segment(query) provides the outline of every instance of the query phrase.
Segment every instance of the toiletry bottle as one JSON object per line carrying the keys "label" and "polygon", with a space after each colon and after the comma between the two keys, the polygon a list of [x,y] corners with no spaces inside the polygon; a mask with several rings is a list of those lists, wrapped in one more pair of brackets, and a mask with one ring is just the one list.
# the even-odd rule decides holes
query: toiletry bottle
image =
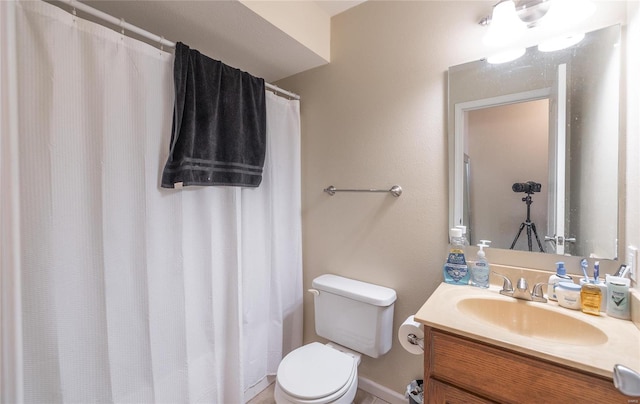
{"label": "toiletry bottle", "polygon": [[[600,312],[606,312],[607,308],[607,286],[604,279],[600,278],[597,284],[590,283],[590,280],[586,280],[582,277],[579,281],[580,286],[589,285],[595,286],[599,288],[601,293],[600,308]],[[611,276],[610,274],[605,276]]]}
{"label": "toiletry bottle", "polygon": [[583,283],[581,286],[581,290],[580,294],[581,300],[581,308],[584,313],[600,316],[602,298],[602,292],[599,286],[595,284],[587,283]]}
{"label": "toiletry bottle", "polygon": [[446,262],[443,269],[445,283],[460,285],[467,285],[469,282],[469,276],[470,276],[464,253],[464,247],[461,229],[457,228],[452,228],[450,231],[450,240],[449,251]]}
{"label": "toiletry bottle", "polygon": [[566,270],[564,266],[564,262],[556,262],[556,274],[550,276],[548,282],[549,283],[547,291],[547,298],[553,300],[558,301],[555,291],[556,285],[560,282],[573,282],[572,278],[566,274]]}
{"label": "toiletry bottle", "polygon": [[629,293],[630,279],[621,277],[616,277],[607,275],[606,279],[607,291],[607,308],[606,312],[608,316],[614,317],[627,320],[630,319]]}
{"label": "toiletry bottle", "polygon": [[462,233],[461,237],[462,237],[463,244],[465,247],[465,253],[466,251],[466,247],[470,246],[469,237],[468,239],[467,231],[467,227],[464,225],[458,225],[454,227],[461,229]]}
{"label": "toiletry bottle", "polygon": [[479,249],[477,253],[477,257],[476,261],[472,266],[470,270],[471,271],[470,278],[470,285],[483,288],[489,288],[489,279],[490,267],[483,249],[487,245],[480,243],[482,244],[478,244]]}
{"label": "toiletry bottle", "polygon": [[[463,250],[465,257],[470,256],[470,251],[469,247],[470,247],[469,239],[467,233],[467,226],[463,225],[456,225],[455,228],[457,228],[461,230],[461,241],[463,246]],[[471,266],[469,263],[468,265],[468,270],[470,271],[471,270]],[[471,274],[470,272],[468,273]]]}

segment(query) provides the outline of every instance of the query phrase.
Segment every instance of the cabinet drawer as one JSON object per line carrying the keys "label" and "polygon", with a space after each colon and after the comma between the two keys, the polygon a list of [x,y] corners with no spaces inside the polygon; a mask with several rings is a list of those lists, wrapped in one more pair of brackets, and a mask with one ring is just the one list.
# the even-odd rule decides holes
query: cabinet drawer
{"label": "cabinet drawer", "polygon": [[427,390],[425,392],[425,398],[428,403],[435,404],[491,404],[495,402],[489,401],[459,389],[453,386],[432,379],[428,384]]}
{"label": "cabinet drawer", "polygon": [[426,326],[425,351],[425,380],[433,378],[488,399],[506,403],[562,403],[566,402],[613,403],[628,404],[629,397],[620,394],[614,387],[612,381],[597,375],[588,374],[532,357],[430,328]]}

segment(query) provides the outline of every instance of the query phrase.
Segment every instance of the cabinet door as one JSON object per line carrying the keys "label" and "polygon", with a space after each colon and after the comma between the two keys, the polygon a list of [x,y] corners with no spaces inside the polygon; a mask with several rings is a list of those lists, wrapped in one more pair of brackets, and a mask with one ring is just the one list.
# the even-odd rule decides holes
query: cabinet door
{"label": "cabinet door", "polygon": [[482,404],[493,403],[492,401],[488,401],[445,383],[440,382],[434,379],[429,379],[427,390],[425,393],[425,402],[429,404]]}
{"label": "cabinet door", "polygon": [[434,379],[440,382],[497,402],[513,404],[565,403],[580,402],[588,403],[627,404],[629,399],[614,388],[612,380],[502,348],[426,327],[425,332],[425,379],[431,383]]}

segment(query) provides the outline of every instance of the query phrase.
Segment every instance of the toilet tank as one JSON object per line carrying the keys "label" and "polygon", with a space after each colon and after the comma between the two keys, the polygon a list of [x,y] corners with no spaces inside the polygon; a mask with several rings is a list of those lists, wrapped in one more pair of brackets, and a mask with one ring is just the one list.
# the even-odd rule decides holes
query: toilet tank
{"label": "toilet tank", "polygon": [[388,352],[392,344],[394,303],[396,299],[396,292],[392,289],[335,275],[325,274],[314,279],[311,286],[319,292],[314,294],[315,329],[318,335],[336,343],[371,357],[376,358]]}

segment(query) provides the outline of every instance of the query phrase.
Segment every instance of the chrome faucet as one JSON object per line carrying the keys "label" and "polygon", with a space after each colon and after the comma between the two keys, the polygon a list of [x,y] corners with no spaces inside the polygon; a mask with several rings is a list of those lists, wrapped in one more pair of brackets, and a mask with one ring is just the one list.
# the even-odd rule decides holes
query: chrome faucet
{"label": "chrome faucet", "polygon": [[[640,373],[620,364],[616,364],[614,367],[613,377],[614,385],[622,394],[634,397],[640,397]],[[629,400],[630,403],[638,400]]]}
{"label": "chrome faucet", "polygon": [[522,277],[517,281],[515,291],[509,278],[499,273],[493,272],[493,274],[501,276],[504,280],[502,289],[499,293],[503,295],[512,297],[518,299],[530,301],[546,303],[548,299],[544,298],[543,286],[547,285],[547,282],[536,283],[530,293],[528,283],[526,279]]}

